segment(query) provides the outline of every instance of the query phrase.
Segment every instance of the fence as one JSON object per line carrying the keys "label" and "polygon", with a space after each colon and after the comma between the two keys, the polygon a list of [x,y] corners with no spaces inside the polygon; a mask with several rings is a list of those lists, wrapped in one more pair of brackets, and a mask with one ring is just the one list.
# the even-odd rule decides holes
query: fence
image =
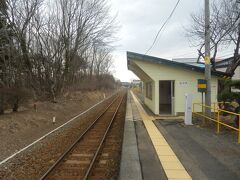
{"label": "fence", "polygon": [[[217,133],[221,132],[220,131],[220,126],[222,125],[229,128],[234,130],[238,132],[238,142],[240,145],[240,114],[225,110],[219,108],[219,104],[222,104],[220,103],[213,103],[213,107],[211,106],[207,106],[201,103],[194,103],[193,106],[193,114],[199,115],[200,116],[208,120],[210,120],[216,123],[217,123]],[[221,115],[222,113],[226,113],[230,115],[235,116],[238,118],[238,128],[235,127],[225,123],[222,121],[221,120]],[[211,113],[212,112],[210,117],[208,116],[204,113],[204,109],[205,109],[207,108],[211,109]],[[196,106],[200,106],[202,110],[202,112],[196,112]],[[213,112],[213,117],[212,115]],[[229,103],[228,101],[227,103]]]}

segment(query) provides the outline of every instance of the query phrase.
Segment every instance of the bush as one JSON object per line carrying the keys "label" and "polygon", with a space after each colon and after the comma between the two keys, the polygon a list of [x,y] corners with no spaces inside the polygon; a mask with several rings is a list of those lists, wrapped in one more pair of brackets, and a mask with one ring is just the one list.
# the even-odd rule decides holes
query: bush
{"label": "bush", "polygon": [[[232,92],[222,92],[224,93],[220,93],[218,97],[218,101],[228,102],[233,102],[235,99],[240,105],[240,93]],[[224,110],[231,111],[231,112],[240,113],[240,106],[236,107],[233,106],[232,103],[229,104],[227,103],[222,104],[224,105]],[[239,121],[238,116],[235,116],[234,120],[237,127],[238,127],[239,123]],[[229,114],[225,112],[221,113],[225,116],[229,115]]]}
{"label": "bush", "polygon": [[240,105],[240,93],[232,92],[222,92],[224,93],[220,93],[218,96],[218,101],[230,102],[234,100],[238,100],[237,101]]}
{"label": "bush", "polygon": [[30,96],[30,94],[28,90],[20,88],[1,88],[0,91],[1,96],[0,99],[0,110],[1,110],[0,114],[3,114],[5,109],[10,108],[12,108],[13,112],[17,112],[20,104],[26,101]]}

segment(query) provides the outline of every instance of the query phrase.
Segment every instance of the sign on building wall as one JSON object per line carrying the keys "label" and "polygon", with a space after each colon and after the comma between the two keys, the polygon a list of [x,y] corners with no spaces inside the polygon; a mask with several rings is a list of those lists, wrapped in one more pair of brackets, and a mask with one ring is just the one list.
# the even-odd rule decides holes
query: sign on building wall
{"label": "sign on building wall", "polygon": [[179,86],[187,86],[188,85],[187,81],[179,81]]}

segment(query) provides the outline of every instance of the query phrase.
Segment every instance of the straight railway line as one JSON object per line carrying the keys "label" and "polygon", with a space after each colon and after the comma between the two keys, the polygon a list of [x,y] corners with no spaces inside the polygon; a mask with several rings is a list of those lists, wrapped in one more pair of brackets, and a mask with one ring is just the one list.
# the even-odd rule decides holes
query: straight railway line
{"label": "straight railway line", "polygon": [[93,122],[86,129],[81,135],[60,157],[48,170],[40,179],[85,179],[83,180],[90,179],[105,179],[109,176],[111,176],[115,173],[110,170],[113,166],[117,167],[116,166],[115,160],[119,158],[120,154],[121,142],[124,120],[124,116],[125,108],[124,103],[126,100],[126,92],[120,92],[119,94]]}

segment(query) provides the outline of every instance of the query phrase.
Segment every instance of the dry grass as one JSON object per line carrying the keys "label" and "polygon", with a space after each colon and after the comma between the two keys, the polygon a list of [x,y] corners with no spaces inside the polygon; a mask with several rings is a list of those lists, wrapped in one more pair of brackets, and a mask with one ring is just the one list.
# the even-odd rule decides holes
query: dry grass
{"label": "dry grass", "polygon": [[[5,114],[0,116],[0,137],[1,141],[0,146],[0,160],[7,156],[8,156],[18,149],[19,149],[27,145],[51,130],[64,123],[74,116],[87,109],[104,98],[104,92],[107,96],[112,93],[109,91],[96,91],[82,92],[78,92],[70,93],[65,94],[63,97],[59,98],[57,103],[47,102],[49,101],[41,102],[35,102],[37,107],[37,111],[34,110],[33,105],[34,103],[27,104],[23,107],[21,107],[21,111],[16,113],[12,113]],[[54,125],[52,122],[53,117],[56,117],[56,122]]]}

